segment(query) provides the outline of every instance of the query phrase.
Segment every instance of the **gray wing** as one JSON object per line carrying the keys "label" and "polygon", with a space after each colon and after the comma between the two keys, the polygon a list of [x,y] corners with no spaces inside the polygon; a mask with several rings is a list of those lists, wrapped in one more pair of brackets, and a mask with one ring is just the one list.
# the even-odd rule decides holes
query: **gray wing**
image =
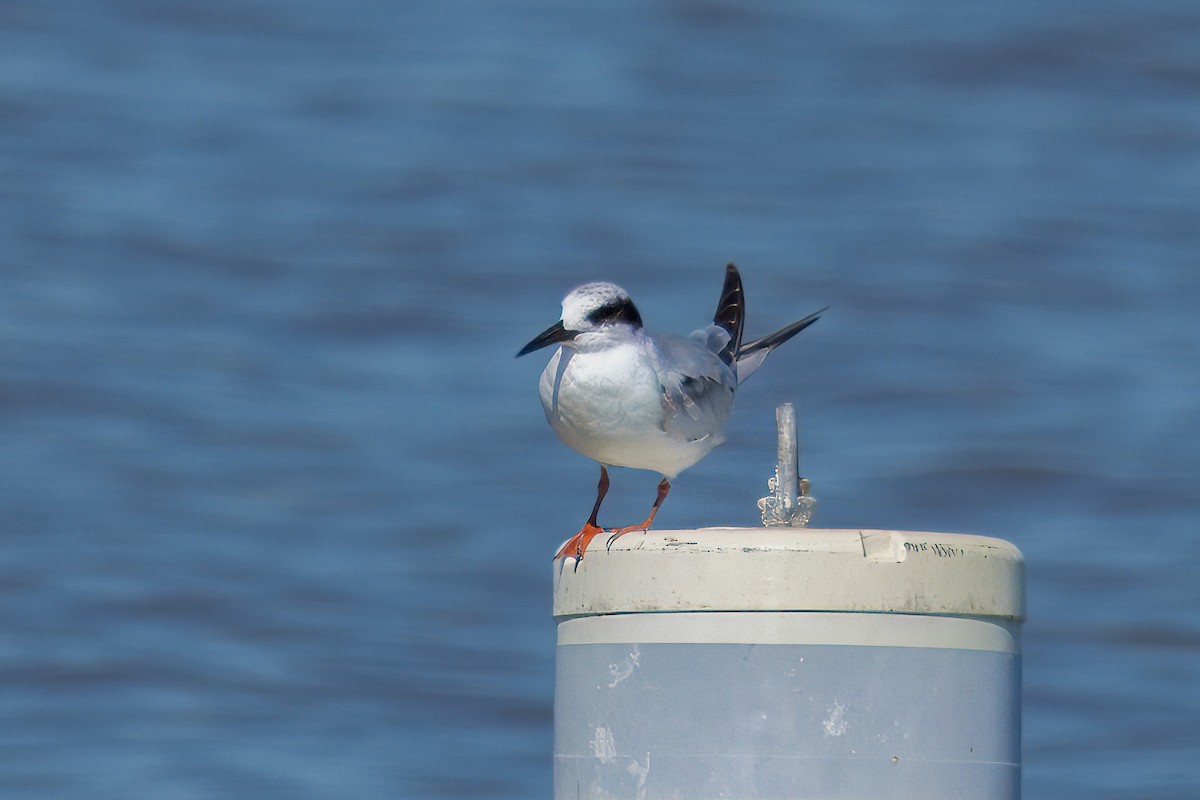
{"label": "gray wing", "polygon": [[658,372],[667,411],[664,428],[669,433],[687,441],[696,441],[715,434],[720,439],[722,430],[730,414],[737,382],[733,369],[722,361],[717,352],[729,341],[729,333],[714,325],[695,333],[689,338],[662,336],[657,339],[659,366]]}

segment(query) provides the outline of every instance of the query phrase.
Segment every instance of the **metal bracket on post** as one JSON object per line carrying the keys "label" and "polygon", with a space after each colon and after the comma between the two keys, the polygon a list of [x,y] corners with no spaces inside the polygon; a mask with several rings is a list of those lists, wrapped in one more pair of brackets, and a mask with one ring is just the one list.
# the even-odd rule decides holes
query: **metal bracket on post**
{"label": "metal bracket on post", "polygon": [[799,477],[797,436],[794,407],[790,402],[777,407],[776,414],[778,437],[776,475],[768,480],[768,487],[772,494],[757,501],[765,527],[783,526],[800,527],[807,525],[811,519],[816,502],[810,494],[810,481]]}

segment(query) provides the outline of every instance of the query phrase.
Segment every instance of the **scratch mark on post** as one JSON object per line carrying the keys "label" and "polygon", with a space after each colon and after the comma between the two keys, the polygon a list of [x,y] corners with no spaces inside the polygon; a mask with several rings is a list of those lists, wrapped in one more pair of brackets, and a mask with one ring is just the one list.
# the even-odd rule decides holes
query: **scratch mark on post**
{"label": "scratch mark on post", "polygon": [[833,706],[829,708],[829,717],[823,721],[822,725],[826,735],[835,737],[843,735],[849,726],[845,716],[845,706],[835,699]]}
{"label": "scratch mark on post", "polygon": [[615,741],[612,732],[607,726],[602,725],[595,728],[594,736],[590,743],[592,747],[594,756],[603,763],[612,763],[615,759],[616,754]]}
{"label": "scratch mark on post", "polygon": [[638,780],[636,787],[637,791],[636,800],[645,800],[646,794],[646,790],[645,786],[650,766],[650,753],[647,751],[644,768],[638,760],[631,760],[626,770],[632,775],[636,776]]}
{"label": "scratch mark on post", "polygon": [[640,649],[638,645],[634,643],[633,650],[621,665],[613,664],[609,664],[609,670],[613,677],[613,681],[608,684],[608,688],[614,688],[631,675],[639,664],[640,656]]}

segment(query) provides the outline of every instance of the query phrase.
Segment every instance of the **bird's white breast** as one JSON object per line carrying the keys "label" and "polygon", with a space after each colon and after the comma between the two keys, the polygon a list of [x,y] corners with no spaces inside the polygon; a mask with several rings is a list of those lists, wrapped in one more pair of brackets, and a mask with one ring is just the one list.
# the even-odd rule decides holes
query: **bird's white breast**
{"label": "bird's white breast", "polygon": [[723,440],[721,419],[710,434],[691,441],[669,433],[666,416],[670,412],[665,401],[652,343],[646,337],[634,337],[612,346],[596,350],[561,348],[553,355],[540,380],[540,397],[548,420],[559,437],[576,451],[603,464],[651,470],[671,478],[698,461]]}

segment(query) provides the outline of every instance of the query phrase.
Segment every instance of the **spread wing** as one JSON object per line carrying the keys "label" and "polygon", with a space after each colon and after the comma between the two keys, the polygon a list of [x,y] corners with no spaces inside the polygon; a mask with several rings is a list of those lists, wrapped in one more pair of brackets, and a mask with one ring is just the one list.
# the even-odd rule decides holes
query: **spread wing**
{"label": "spread wing", "polygon": [[664,427],[667,432],[686,441],[696,441],[711,435],[723,439],[721,432],[730,414],[737,382],[736,376],[731,368],[722,361],[718,354],[729,340],[728,333],[715,325],[695,333],[689,338],[662,336],[658,338],[659,376],[668,413]]}

